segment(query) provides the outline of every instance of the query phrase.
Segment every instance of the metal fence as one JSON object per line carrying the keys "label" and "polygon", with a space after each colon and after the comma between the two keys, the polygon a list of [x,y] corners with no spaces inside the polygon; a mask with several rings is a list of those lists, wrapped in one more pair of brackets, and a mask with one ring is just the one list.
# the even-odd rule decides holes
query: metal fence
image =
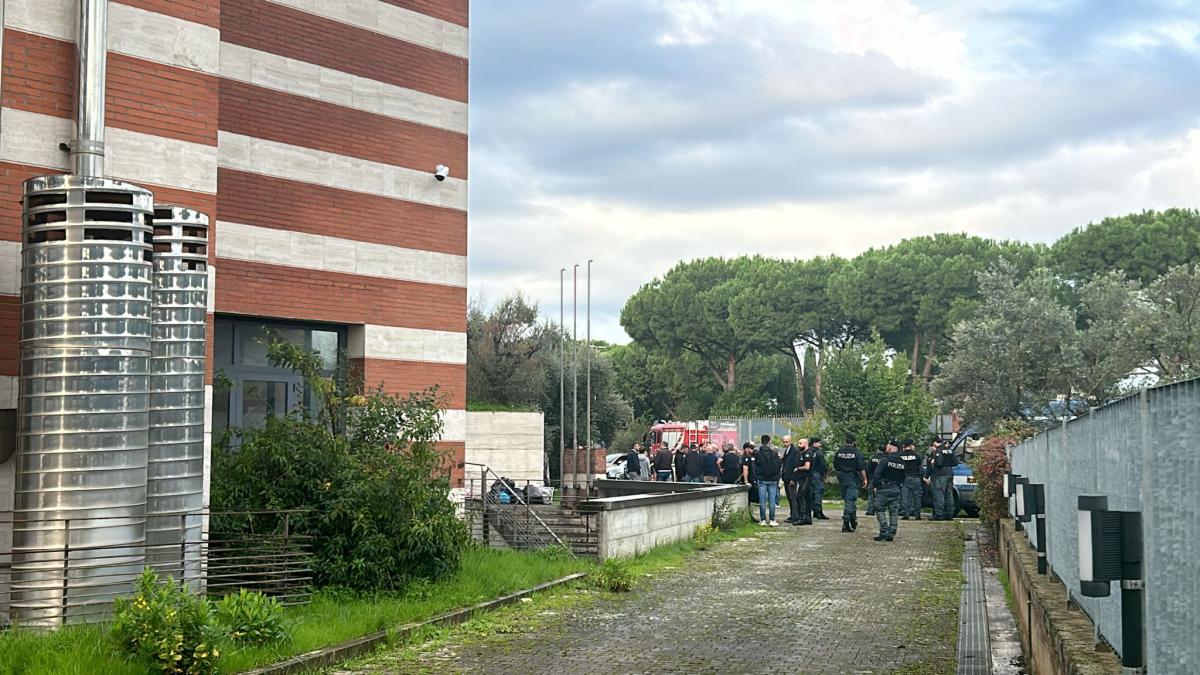
{"label": "metal fence", "polygon": [[793,433],[792,428],[803,424],[806,419],[802,416],[780,416],[778,417],[743,418],[713,418],[709,420],[710,432],[725,425],[735,430],[739,442],[752,442],[757,443],[759,438],[764,434],[775,436],[781,436]]}
{"label": "metal fence", "polygon": [[[1089,415],[1038,435],[1011,449],[1012,471],[1046,487],[1046,546],[1050,568],[1066,586],[1070,598],[1094,620],[1099,636],[1121,654],[1120,592],[1105,598],[1082,597],[1078,579],[1077,497],[1082,494],[1107,496],[1110,510],[1141,511],[1145,541],[1147,669],[1150,673],[1200,673],[1200,634],[1194,627],[1200,612],[1200,416],[1200,379],[1152,388],[1094,411]],[[1026,528],[1032,543],[1036,543],[1036,529]]]}
{"label": "metal fence", "polygon": [[[12,621],[35,627],[53,628],[63,624],[99,622],[110,616],[115,598],[131,594],[137,578],[145,567],[152,567],[161,576],[175,579],[192,591],[219,597],[242,588],[260,591],[290,605],[308,602],[312,587],[312,538],[293,532],[295,519],[307,516],[305,512],[277,511],[271,512],[198,512],[171,514],[181,520],[181,532],[195,533],[168,545],[148,545],[138,549],[146,555],[135,560],[124,542],[80,545],[78,531],[105,519],[38,519],[36,525],[67,545],[24,550],[18,555],[0,554],[0,626]],[[14,526],[10,516],[0,516],[0,531]]]}

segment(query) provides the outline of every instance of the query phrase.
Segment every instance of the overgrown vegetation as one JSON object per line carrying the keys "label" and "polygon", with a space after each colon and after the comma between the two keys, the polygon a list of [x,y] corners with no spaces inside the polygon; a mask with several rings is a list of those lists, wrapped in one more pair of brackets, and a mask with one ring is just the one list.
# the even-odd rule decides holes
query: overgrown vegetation
{"label": "overgrown vegetation", "polygon": [[154,671],[164,673],[187,673],[200,675],[216,672],[221,653],[216,643],[222,633],[214,619],[211,604],[206,598],[193,593],[170,578],[161,579],[148,568],[139,578],[133,596],[116,600],[111,630],[113,639],[124,654]]}
{"label": "overgrown vegetation", "polygon": [[706,524],[697,528],[693,535],[693,542],[697,550],[706,550],[710,548],[713,542],[713,536],[719,530],[710,524]]}
{"label": "overgrown vegetation", "polygon": [[[442,428],[438,394],[435,388],[402,397],[364,387],[361,376],[344,368],[330,376],[322,374],[320,357],[273,335],[267,349],[272,363],[298,372],[317,400],[317,405],[267,419],[264,428],[242,431],[237,448],[226,447],[214,454],[212,510],[298,510],[289,523],[294,534],[313,538],[315,580],[318,585],[343,587],[360,591],[396,591],[422,580],[434,580],[454,572],[470,537],[448,498],[449,459],[435,446]],[[218,523],[226,531],[246,526],[244,519]]]}
{"label": "overgrown vegetation", "polygon": [[733,531],[751,523],[751,519],[748,510],[739,508],[733,497],[725,497],[714,505],[714,512],[711,519],[711,527],[716,530],[723,531]]}
{"label": "overgrown vegetation", "polygon": [[594,569],[589,576],[592,583],[596,588],[611,592],[621,593],[633,590],[636,582],[636,578],[630,567],[628,560],[612,558],[605,561]]}
{"label": "overgrown vegetation", "polygon": [[285,641],[290,637],[285,623],[283,607],[276,599],[264,596],[261,592],[251,591],[244,588],[235,593],[231,593],[215,603],[215,614],[216,620],[230,640],[241,644],[259,646]]}
{"label": "overgrown vegetation", "polygon": [[972,467],[977,483],[976,502],[979,508],[981,521],[990,526],[1007,515],[1008,500],[1003,496],[1003,476],[1010,471],[1007,455],[1007,448],[1033,435],[1034,427],[1020,420],[1002,420],[995,424],[991,433],[986,437],[972,455]]}
{"label": "overgrown vegetation", "polygon": [[[463,554],[459,571],[438,581],[413,583],[404,593],[357,593],[345,590],[319,590],[308,605],[283,607],[283,622],[289,634],[286,640],[255,646],[235,642],[228,627],[219,627],[214,652],[219,654],[219,672],[238,672],[375,632],[410,623],[589,569],[591,563],[552,551],[522,552],[469,547]],[[0,673],[28,675],[90,674],[105,675],[145,675],[149,664],[127,656],[117,647],[112,624],[65,627],[50,634],[20,629],[0,631]]]}

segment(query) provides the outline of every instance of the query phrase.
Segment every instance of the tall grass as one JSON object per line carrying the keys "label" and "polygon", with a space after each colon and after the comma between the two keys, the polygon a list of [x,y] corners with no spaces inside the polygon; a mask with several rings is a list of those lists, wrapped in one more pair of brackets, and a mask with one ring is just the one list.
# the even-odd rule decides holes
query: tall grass
{"label": "tall grass", "polygon": [[[420,621],[450,610],[484,601],[590,568],[593,564],[556,552],[521,552],[474,548],[464,554],[459,572],[443,580],[410,589],[407,593],[366,596],[330,591],[318,592],[309,605],[287,608],[286,613],[292,638],[287,644],[261,648],[239,648],[231,643],[222,644],[221,672],[238,672],[403,624]],[[118,655],[106,625],[68,627],[50,634],[15,629],[0,633],[0,675],[84,675],[88,674],[145,675],[146,667],[126,661]]]}

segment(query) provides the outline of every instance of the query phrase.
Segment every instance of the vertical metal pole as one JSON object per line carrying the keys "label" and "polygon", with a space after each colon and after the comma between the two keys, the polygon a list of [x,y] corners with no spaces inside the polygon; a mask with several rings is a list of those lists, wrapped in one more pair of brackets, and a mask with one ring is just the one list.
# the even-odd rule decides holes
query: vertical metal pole
{"label": "vertical metal pole", "polygon": [[1122,512],[1121,517],[1121,553],[1122,563],[1121,600],[1122,664],[1124,673],[1144,673],[1146,664],[1145,633],[1145,579],[1143,559],[1143,548],[1142,514],[1138,512]]}
{"label": "vertical metal pole", "polygon": [[108,0],[79,0],[77,47],[77,88],[75,122],[75,136],[70,145],[70,158],[73,171],[77,175],[103,177],[105,114],[107,11]]}
{"label": "vertical metal pole", "polygon": [[592,358],[590,334],[591,271],[593,260],[589,259],[587,263],[587,279],[586,330],[586,389],[585,402],[587,463],[588,469],[586,483],[590,496],[591,486],[594,474],[592,464],[593,447],[591,433],[591,390],[590,386],[591,374],[591,362]]}
{"label": "vertical metal pole", "polygon": [[573,353],[573,400],[572,417],[573,441],[572,445],[574,458],[573,465],[573,486],[578,490],[579,485],[578,468],[578,444],[577,423],[578,417],[577,413],[578,395],[578,377],[577,302],[578,270],[579,264],[574,264],[573,269],[573,329],[572,333]]}
{"label": "vertical metal pole", "polygon": [[565,326],[565,268],[560,268],[560,402],[560,441],[559,445],[560,455],[560,490],[566,487],[565,440],[565,350],[566,339]]}

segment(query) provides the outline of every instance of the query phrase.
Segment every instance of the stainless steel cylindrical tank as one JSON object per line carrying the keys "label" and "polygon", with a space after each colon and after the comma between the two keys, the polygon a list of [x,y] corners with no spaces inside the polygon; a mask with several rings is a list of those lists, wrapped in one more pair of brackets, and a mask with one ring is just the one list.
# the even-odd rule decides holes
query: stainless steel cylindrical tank
{"label": "stainless steel cylindrical tank", "polygon": [[147,481],[146,563],[198,590],[202,554],[201,529],[202,520],[206,327],[208,280],[208,216],[192,209],[170,205],[155,205],[153,220],[153,257],[148,466]]}
{"label": "stainless steel cylindrical tank", "polygon": [[97,177],[68,175],[31,178],[24,185],[22,232],[22,302],[19,422],[14,518],[11,609],[16,622],[47,628],[104,614],[115,596],[125,594],[144,564],[151,304],[151,192],[133,185]]}

